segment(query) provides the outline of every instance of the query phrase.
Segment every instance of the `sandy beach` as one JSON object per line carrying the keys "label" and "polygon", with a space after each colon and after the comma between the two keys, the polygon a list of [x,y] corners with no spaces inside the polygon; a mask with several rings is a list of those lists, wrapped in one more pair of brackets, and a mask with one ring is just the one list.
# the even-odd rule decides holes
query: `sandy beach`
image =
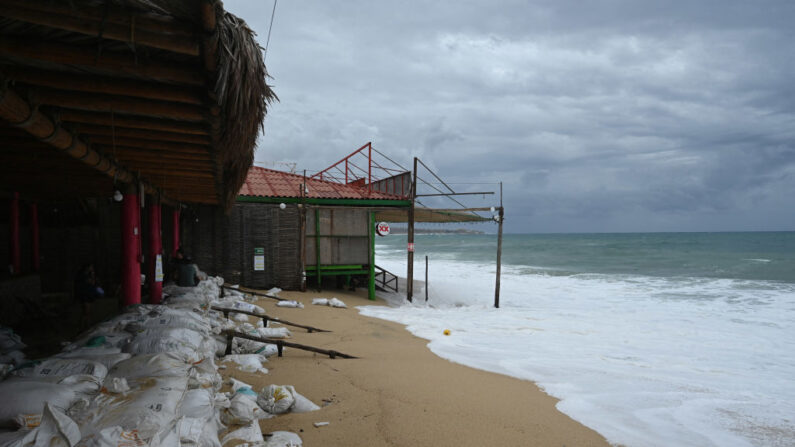
{"label": "sandy beach", "polygon": [[[269,384],[292,385],[302,394],[323,408],[315,412],[285,415],[260,421],[263,434],[282,429],[299,433],[306,446],[332,445],[337,446],[476,446],[493,445],[516,446],[600,446],[608,444],[602,436],[556,410],[557,400],[547,395],[531,382],[474,369],[439,358],[426,347],[427,341],[410,334],[402,325],[360,315],[355,306],[386,305],[381,301],[368,301],[364,292],[348,293],[336,290],[320,293],[282,292],[279,296],[303,302],[305,309],[280,308],[274,300],[265,299],[257,301],[270,315],[290,321],[333,331],[329,333],[307,333],[304,329],[291,328],[292,341],[338,351],[360,357],[352,360],[331,359],[323,355],[286,348],[282,358],[272,357],[265,365],[269,370],[268,374],[239,372],[230,362],[223,373],[248,383],[258,390]],[[336,297],[348,304],[348,309],[311,305],[314,297]],[[329,422],[328,426],[314,427],[314,422]]]}

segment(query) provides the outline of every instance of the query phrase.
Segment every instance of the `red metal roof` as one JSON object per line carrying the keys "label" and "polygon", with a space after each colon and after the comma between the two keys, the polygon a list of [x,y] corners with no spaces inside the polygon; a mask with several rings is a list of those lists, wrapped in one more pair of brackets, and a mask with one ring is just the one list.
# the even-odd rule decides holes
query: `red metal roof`
{"label": "red metal roof", "polygon": [[308,191],[305,197],[311,199],[344,199],[377,200],[407,200],[407,198],[377,191],[370,191],[365,187],[307,178],[300,175],[253,166],[249,169],[247,177],[238,195],[247,196],[289,198],[301,198],[301,186],[305,181]]}

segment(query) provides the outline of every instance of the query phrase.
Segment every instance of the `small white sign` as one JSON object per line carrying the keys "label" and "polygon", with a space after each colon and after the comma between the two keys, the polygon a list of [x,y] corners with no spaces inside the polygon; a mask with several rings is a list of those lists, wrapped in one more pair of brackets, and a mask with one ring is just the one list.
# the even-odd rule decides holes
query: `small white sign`
{"label": "small white sign", "polygon": [[379,222],[376,227],[376,231],[379,236],[385,236],[389,235],[390,231],[390,228],[388,223],[384,222]]}
{"label": "small white sign", "polygon": [[156,256],[155,275],[155,281],[158,282],[162,282],[164,278],[163,269],[162,258],[162,254],[157,254]]}
{"label": "small white sign", "polygon": [[254,270],[257,271],[264,271],[265,269],[265,256],[263,255],[255,255],[254,258]]}

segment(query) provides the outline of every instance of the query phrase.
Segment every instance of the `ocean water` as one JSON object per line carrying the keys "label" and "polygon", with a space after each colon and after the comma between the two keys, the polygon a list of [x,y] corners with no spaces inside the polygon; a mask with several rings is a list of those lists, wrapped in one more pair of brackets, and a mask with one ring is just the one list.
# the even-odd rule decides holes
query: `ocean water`
{"label": "ocean water", "polygon": [[[424,279],[424,256],[429,255],[429,302],[424,302],[424,289],[417,287],[414,304],[407,304],[403,295],[386,295],[392,307],[360,307],[363,314],[404,323],[412,333],[429,340],[428,348],[441,357],[473,367],[533,381],[559,401],[558,409],[605,436],[611,443],[632,446],[795,446],[795,232],[767,233],[582,234],[578,235],[506,235],[503,242],[503,267],[500,309],[493,309],[496,248],[495,235],[417,235],[415,256],[417,279]],[[406,236],[392,235],[377,240],[376,264],[402,276],[406,274]]]}

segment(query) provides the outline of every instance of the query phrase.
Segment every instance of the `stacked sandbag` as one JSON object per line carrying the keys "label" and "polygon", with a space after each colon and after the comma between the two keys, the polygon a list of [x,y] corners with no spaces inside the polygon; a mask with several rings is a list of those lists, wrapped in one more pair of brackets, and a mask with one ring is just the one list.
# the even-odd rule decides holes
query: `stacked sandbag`
{"label": "stacked sandbag", "polygon": [[25,355],[22,351],[26,346],[18,335],[11,329],[6,327],[0,326],[0,380],[8,372],[18,365],[24,363],[25,359]]}

